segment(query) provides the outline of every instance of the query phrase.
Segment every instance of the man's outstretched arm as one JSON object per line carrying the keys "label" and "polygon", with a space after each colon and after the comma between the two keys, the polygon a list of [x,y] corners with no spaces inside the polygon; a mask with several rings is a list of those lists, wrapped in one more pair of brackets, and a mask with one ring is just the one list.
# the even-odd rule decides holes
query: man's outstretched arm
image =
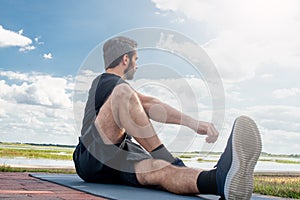
{"label": "man's outstretched arm", "polygon": [[149,117],[151,119],[158,122],[165,123],[182,125],[188,127],[192,129],[199,134],[203,135],[207,135],[206,141],[210,143],[215,142],[217,139],[219,134],[217,130],[215,128],[213,124],[207,122],[201,121],[199,121],[183,113],[163,102],[153,97],[142,95],[144,94],[137,93],[138,96],[145,111]]}

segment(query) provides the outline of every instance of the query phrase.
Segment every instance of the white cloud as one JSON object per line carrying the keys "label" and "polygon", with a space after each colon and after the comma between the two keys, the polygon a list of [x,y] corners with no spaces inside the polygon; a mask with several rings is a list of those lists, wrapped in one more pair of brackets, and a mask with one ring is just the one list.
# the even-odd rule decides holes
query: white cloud
{"label": "white cloud", "polygon": [[17,80],[12,84],[7,84],[4,79],[0,81],[0,87],[1,91],[0,98],[11,102],[27,104],[38,105],[42,105],[54,107],[71,107],[71,93],[66,90],[71,89],[72,84],[68,82],[65,78],[51,77],[50,75],[34,73],[30,74],[24,74],[15,72],[7,71],[0,71],[0,76],[8,78],[10,80]]}
{"label": "white cloud", "polygon": [[[160,38],[156,45],[156,48],[161,49],[167,50],[176,55],[177,54],[181,56],[196,67],[196,71],[202,75],[205,79],[207,84],[211,87],[216,86],[215,90],[223,89],[221,79],[215,65],[207,55],[203,48],[193,41],[189,39],[173,34],[169,34],[161,33]],[[224,91],[217,91],[221,93]]]}
{"label": "white cloud", "polygon": [[290,89],[285,88],[283,89],[279,89],[275,90],[272,92],[272,96],[277,99],[283,99],[295,96],[299,94],[300,94],[300,88],[288,88]]}
{"label": "white cloud", "polygon": [[25,52],[30,51],[35,49],[35,46],[24,46],[26,47],[22,47],[18,50],[21,52]]}
{"label": "white cloud", "polygon": [[39,37],[35,37],[34,40],[36,44],[40,45],[44,44],[44,42],[40,42],[41,36],[37,36]]}
{"label": "white cloud", "polygon": [[21,35],[23,34],[24,30],[22,29],[18,31],[18,34]]}
{"label": "white cloud", "polygon": [[[50,75],[33,72],[31,73],[26,73],[7,71],[0,71],[1,80],[0,81],[0,105],[0,126],[1,132],[0,137],[0,141],[27,142],[69,144],[76,144],[78,135],[75,129],[75,125],[71,97],[71,90],[74,85],[72,77],[54,77]],[[14,134],[10,134],[13,129]]]}
{"label": "white cloud", "polygon": [[53,59],[52,54],[50,53],[46,54],[43,54],[43,58],[46,59]]}
{"label": "white cloud", "polygon": [[198,78],[174,78],[172,79],[159,79],[153,80],[141,79],[131,82],[131,85],[138,91],[146,95],[157,97],[162,101],[167,103],[172,106],[186,113],[193,114],[198,114],[199,110],[208,109],[210,105],[203,104],[208,102],[205,101],[210,98],[210,93],[204,81]]}
{"label": "white cloud", "polygon": [[263,129],[263,127],[261,131],[262,133],[263,149],[264,152],[270,152],[278,154],[299,154],[299,148],[300,136],[299,132],[288,131],[282,130],[275,130]]}
{"label": "white cloud", "polygon": [[[278,121],[274,123],[276,123],[280,121],[284,122],[288,122],[290,123],[290,127],[294,126],[291,124],[300,124],[300,107],[296,106],[278,105],[260,105],[258,106],[250,106],[243,110],[244,114],[245,113],[263,120],[273,120]],[[272,130],[273,125],[266,127],[267,128]],[[289,128],[284,126],[285,127],[281,127],[281,129]],[[278,127],[278,126],[274,124],[274,127]],[[300,130],[298,130],[299,132],[300,134]]]}
{"label": "white cloud", "polygon": [[[253,106],[249,107],[242,112],[255,118],[259,126],[262,130],[262,135],[269,135],[269,137],[272,137],[272,132],[282,133],[283,136],[285,132],[286,133],[284,137],[289,141],[285,145],[286,150],[288,153],[289,144],[293,145],[295,143],[299,143],[300,129],[300,108],[295,106],[287,106],[279,105],[275,106],[265,105],[260,106]],[[273,144],[273,149],[276,145],[276,141],[280,141],[282,139],[279,137],[273,136],[272,140]],[[267,147],[272,149],[272,146]]]}
{"label": "white cloud", "polygon": [[181,42],[179,41],[175,41],[176,36],[172,34],[167,34],[161,33],[160,38],[161,39],[157,42],[156,47],[159,48],[165,49],[178,54],[184,56],[191,61],[196,62],[200,62],[203,60],[205,60],[206,56],[202,51],[202,49],[195,43],[190,42],[192,41],[185,41]]}
{"label": "white cloud", "polygon": [[266,64],[278,65],[287,68],[297,68],[300,62],[300,38],[298,37],[300,29],[299,10],[300,2],[296,0],[290,0],[286,1],[278,0],[267,0],[263,1],[255,0],[240,1],[236,0],[222,1],[213,0],[209,1],[202,1],[192,0],[187,3],[183,0],[176,0],[172,1],[162,0],[152,0],[157,8],[164,12],[172,11],[183,14],[186,18],[201,22],[212,37],[204,46],[209,55],[217,65],[223,79],[229,81],[240,81],[254,77],[256,69]]}
{"label": "white cloud", "polygon": [[263,79],[270,79],[274,77],[274,75],[272,74],[262,74],[260,77]]}
{"label": "white cloud", "polygon": [[21,30],[17,33],[10,30],[8,30],[4,29],[0,24],[0,48],[7,47],[20,47],[20,51],[28,51],[36,49],[32,46],[31,47],[32,41],[31,39],[27,37],[22,35],[23,34],[23,30]]}
{"label": "white cloud", "polygon": [[[231,132],[232,126],[234,121],[238,116],[243,115],[247,115],[254,119],[257,124],[260,131],[262,137],[263,151],[271,153],[286,154],[299,154],[300,130],[300,111],[299,107],[287,106],[273,106],[263,105],[261,106],[254,106],[243,108],[230,108],[226,109],[226,116],[225,123],[223,129],[219,129],[220,133],[220,136],[213,150],[215,151],[222,152],[226,146],[227,140]],[[211,150],[212,146],[208,145],[203,146],[204,137],[195,138],[194,144],[189,148],[189,151]],[[200,119],[203,120],[206,112],[201,111],[201,115]],[[171,141],[167,138],[173,138],[164,134],[165,141]],[[193,135],[192,130],[190,133],[190,140]],[[169,133],[178,133],[178,130]],[[205,120],[210,119],[207,116]]]}
{"label": "white cloud", "polygon": [[0,76],[8,78],[10,80],[26,81],[30,80],[29,79],[29,75],[25,73],[16,72],[10,71],[0,71]]}
{"label": "white cloud", "polygon": [[[71,108],[52,108],[40,105],[20,104],[3,100],[1,100],[1,105],[5,106],[5,116],[1,116],[0,126],[1,130],[0,139],[1,141],[20,142],[27,142],[59,144],[76,144],[78,136],[75,132],[74,125],[73,114]],[[13,130],[13,134],[11,134]]]}
{"label": "white cloud", "polygon": [[177,18],[173,20],[170,21],[173,23],[178,23],[179,24],[185,22],[185,19],[183,18],[177,17],[179,18]]}
{"label": "white cloud", "polygon": [[[236,117],[243,115],[247,115],[255,120],[262,135],[263,151],[271,153],[284,153],[286,154],[299,153],[298,145],[300,142],[300,108],[295,106],[273,105],[260,105],[258,106],[252,106],[241,108],[228,108],[226,111],[226,122],[223,130],[222,131],[222,137],[227,139],[230,133],[232,125]],[[217,146],[221,147],[226,145],[226,140],[224,140]],[[218,148],[217,150],[222,150],[222,148]]]}
{"label": "white cloud", "polygon": [[236,91],[229,91],[231,92],[227,92],[226,95],[226,99],[230,99],[231,100],[241,102],[239,101],[243,101],[245,100],[241,97],[241,93]]}
{"label": "white cloud", "polygon": [[76,84],[75,85],[75,91],[78,92],[88,92],[89,88],[90,87],[93,80],[100,73],[89,70],[81,70],[79,74],[75,77]]}
{"label": "white cloud", "polygon": [[[7,117],[5,107],[3,107],[4,103],[5,102],[1,99],[0,98],[0,102],[2,106],[0,108],[0,119],[6,117]],[[0,82],[0,88],[2,83],[3,85],[3,83],[2,79]]]}

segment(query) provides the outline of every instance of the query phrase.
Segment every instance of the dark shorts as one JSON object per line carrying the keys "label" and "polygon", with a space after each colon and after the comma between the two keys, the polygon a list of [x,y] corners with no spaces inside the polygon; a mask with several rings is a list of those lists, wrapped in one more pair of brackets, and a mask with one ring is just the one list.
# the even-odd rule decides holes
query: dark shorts
{"label": "dark shorts", "polygon": [[134,168],[135,163],[143,160],[152,158],[143,148],[136,144],[131,141],[131,137],[126,136],[120,144],[112,145],[108,145],[104,144],[95,127],[92,124],[87,136],[79,138],[79,143],[76,148],[73,154],[73,158],[77,174],[86,182],[110,183],[123,184],[137,186],[141,186],[137,179]]}

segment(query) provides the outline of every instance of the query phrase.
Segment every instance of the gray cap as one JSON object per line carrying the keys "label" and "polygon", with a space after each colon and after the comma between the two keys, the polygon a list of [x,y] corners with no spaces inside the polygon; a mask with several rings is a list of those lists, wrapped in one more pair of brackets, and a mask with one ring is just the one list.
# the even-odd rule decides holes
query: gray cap
{"label": "gray cap", "polygon": [[108,42],[107,40],[103,46],[103,55],[104,59],[105,69],[107,69],[110,64],[115,60],[124,54],[133,51],[135,51],[137,47],[137,42],[129,38],[123,36],[119,36],[109,39]]}

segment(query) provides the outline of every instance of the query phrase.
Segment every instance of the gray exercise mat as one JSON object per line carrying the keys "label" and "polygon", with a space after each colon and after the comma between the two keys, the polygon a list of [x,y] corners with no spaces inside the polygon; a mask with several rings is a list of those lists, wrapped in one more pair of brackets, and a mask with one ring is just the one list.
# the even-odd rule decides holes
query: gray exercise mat
{"label": "gray exercise mat", "polygon": [[[47,174],[33,173],[35,174],[30,174],[30,176],[61,185],[91,194],[109,199],[128,200],[140,199],[145,200],[151,200],[155,199],[160,200],[206,200],[218,200],[219,196],[210,195],[188,196],[178,195],[163,191],[145,188],[139,188],[122,185],[109,184],[89,183],[85,182],[75,174]],[[254,194],[252,197],[253,200],[277,199],[281,198],[269,197]]]}

